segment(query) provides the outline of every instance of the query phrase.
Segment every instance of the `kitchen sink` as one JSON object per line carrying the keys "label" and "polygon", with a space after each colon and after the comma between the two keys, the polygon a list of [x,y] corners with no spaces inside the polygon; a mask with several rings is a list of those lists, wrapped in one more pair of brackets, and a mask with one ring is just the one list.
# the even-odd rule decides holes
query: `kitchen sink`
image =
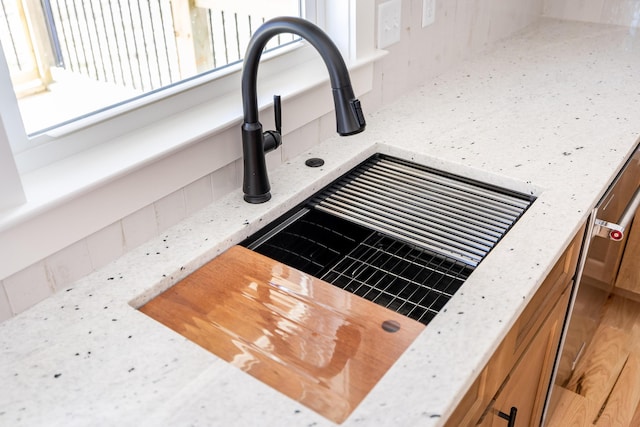
{"label": "kitchen sink", "polygon": [[420,322],[426,324],[437,314],[489,252],[524,213],[535,199],[531,196],[431,169],[402,159],[376,154],[262,230],[245,240],[241,245]]}
{"label": "kitchen sink", "polygon": [[533,200],[527,196],[450,175],[392,157],[376,154],[239,245],[233,246],[140,308],[146,314],[252,376],[336,423],[342,423],[457,291],[477,266],[524,212]]}

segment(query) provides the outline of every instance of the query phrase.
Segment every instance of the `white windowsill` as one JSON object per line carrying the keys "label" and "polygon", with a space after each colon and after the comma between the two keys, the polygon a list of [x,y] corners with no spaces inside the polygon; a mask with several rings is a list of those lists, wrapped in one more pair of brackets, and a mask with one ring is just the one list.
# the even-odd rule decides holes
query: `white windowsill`
{"label": "white windowsill", "polygon": [[[229,95],[176,114],[169,119],[140,128],[121,137],[23,175],[22,180],[27,199],[26,203],[0,212],[0,236],[5,236],[5,242],[25,238],[42,239],[36,247],[8,252],[0,264],[0,278],[5,277],[82,238],[188,184],[199,177],[211,172],[241,157],[240,124],[243,117],[239,83],[238,89]],[[273,94],[281,94],[283,101],[284,131],[295,129],[325,114],[333,108],[328,82],[328,75],[321,59],[317,58],[286,73],[259,79],[259,102],[261,111],[270,105]],[[383,56],[386,52],[378,51],[350,66],[352,83],[357,97],[368,91],[372,87],[373,62]],[[203,148],[198,147],[206,140],[210,156],[209,170],[191,170],[191,161],[202,163]],[[95,205],[96,199],[111,212],[91,212],[90,206]],[[261,118],[262,123],[271,123],[270,113],[262,111]],[[223,131],[237,126],[238,131],[231,133]]]}

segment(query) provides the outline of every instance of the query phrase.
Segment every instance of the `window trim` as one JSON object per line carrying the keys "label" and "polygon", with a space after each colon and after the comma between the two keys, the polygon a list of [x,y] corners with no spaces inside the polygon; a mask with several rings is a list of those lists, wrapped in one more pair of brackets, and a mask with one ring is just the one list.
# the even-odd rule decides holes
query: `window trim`
{"label": "window trim", "polygon": [[[8,122],[16,125],[6,129],[6,136],[10,143],[19,173],[27,173],[79,152],[120,137],[140,127],[153,123],[219,96],[224,97],[238,88],[239,76],[242,64],[238,63],[188,80],[182,83],[130,101],[98,113],[41,133],[29,138],[22,124],[15,96],[2,97],[12,99],[0,100],[0,117],[6,117]],[[356,63],[358,59],[374,53],[373,32],[374,7],[366,0],[301,0],[303,13],[326,29],[342,53],[347,63]],[[314,58],[317,53],[309,48],[300,48],[303,43],[296,43],[265,56],[266,62],[261,67],[259,78],[261,79],[290,68],[292,64],[302,64]],[[13,95],[4,58],[0,63],[0,88]],[[274,58],[281,54],[283,58]]]}
{"label": "window trim", "polygon": [[[18,169],[21,173],[28,173],[85,150],[124,137],[142,127],[149,126],[169,118],[174,115],[205,104],[217,98],[227,98],[235,92],[239,92],[239,83],[242,64],[235,64],[207,75],[198,77],[185,82],[131,101],[116,107],[62,126],[44,133],[29,141],[27,137],[18,147],[14,147],[15,158]],[[261,70],[262,78],[266,78],[293,66],[303,64],[309,61],[313,52],[300,42],[289,47],[283,56],[281,51],[266,55]]]}
{"label": "window trim", "polygon": [[[26,173],[53,163],[78,152],[123,136],[141,126],[145,126],[164,119],[176,113],[218,97],[224,97],[236,87],[242,63],[236,63],[229,66],[187,79],[174,85],[119,103],[113,106],[54,128],[28,136],[23,127],[11,129],[8,136],[14,153],[16,164],[20,173]],[[281,63],[281,70],[294,64],[302,63],[308,60],[310,53],[305,53],[299,43],[283,49],[279,49],[264,57],[271,58],[283,55],[282,59],[270,62]],[[316,11],[315,2],[321,3],[325,0],[301,0],[302,13],[306,15]],[[22,123],[18,110],[16,122]],[[14,94],[11,86],[9,93]],[[314,20],[314,16],[309,17]]]}
{"label": "window trim", "polygon": [[4,76],[0,75],[0,93],[7,94],[0,97],[0,180],[3,184],[0,188],[0,210],[26,202],[26,198],[12,149],[12,142],[16,144],[22,143],[21,139],[26,139],[26,133],[24,129],[20,115],[16,98],[12,96],[13,92],[13,88],[8,71],[8,65],[4,53],[0,47],[0,74],[4,72]]}

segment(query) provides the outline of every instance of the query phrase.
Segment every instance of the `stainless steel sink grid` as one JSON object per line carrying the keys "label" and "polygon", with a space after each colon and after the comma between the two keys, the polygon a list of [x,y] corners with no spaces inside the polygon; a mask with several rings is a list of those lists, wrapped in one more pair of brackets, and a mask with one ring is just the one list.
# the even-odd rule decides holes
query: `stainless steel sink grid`
{"label": "stainless steel sink grid", "polygon": [[377,156],[359,166],[313,199],[312,203],[318,209],[369,227],[442,254],[475,267],[533,202],[530,197],[456,177],[451,177],[403,160]]}
{"label": "stainless steel sink grid", "polygon": [[434,317],[465,281],[474,269],[534,200],[530,197],[456,177],[449,176],[409,162],[377,154],[354,169],[265,230],[242,243],[249,248],[395,311],[426,324]]}

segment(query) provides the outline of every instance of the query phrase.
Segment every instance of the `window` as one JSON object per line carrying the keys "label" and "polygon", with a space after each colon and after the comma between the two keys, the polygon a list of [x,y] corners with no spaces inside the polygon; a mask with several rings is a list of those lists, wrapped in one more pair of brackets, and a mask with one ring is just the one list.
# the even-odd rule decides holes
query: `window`
{"label": "window", "polygon": [[[185,5],[194,2],[161,0],[142,2],[129,10],[124,7],[132,0],[113,2],[107,0],[83,2],[76,0],[26,1],[0,0],[5,18],[30,11],[20,10],[20,6],[45,5],[35,14],[42,20],[51,20],[61,35],[64,30],[76,39],[65,46],[60,39],[56,49],[40,46],[38,40],[52,40],[52,34],[35,34],[20,27],[0,27],[2,46],[0,53],[0,93],[10,93],[16,88],[22,93],[39,90],[39,85],[62,87],[69,75],[80,78],[87,84],[110,88],[105,96],[96,96],[82,86],[74,85],[75,91],[81,100],[70,105],[93,105],[71,115],[73,120],[66,118],[51,121],[51,117],[67,109],[54,104],[40,110],[38,119],[50,120],[48,124],[38,125],[29,119],[21,120],[20,112],[28,103],[25,97],[0,96],[0,153],[12,152],[15,168],[2,167],[0,173],[1,182],[16,182],[14,168],[24,175],[76,153],[115,139],[136,129],[155,123],[216,97],[239,93],[238,81],[241,64],[232,65],[245,48],[236,46],[215,58],[213,52],[205,62],[218,70],[201,73],[191,74],[179,68],[188,68],[181,59],[171,61],[167,58],[179,50],[180,40],[170,40],[169,24],[165,23],[162,32],[156,24],[166,7],[172,3]],[[282,0],[283,7],[288,7],[323,26],[343,51],[348,62],[373,53],[373,4],[366,0]],[[108,27],[122,14],[121,24],[141,21],[143,16],[159,17],[155,20],[142,21],[130,35],[138,45],[146,43],[154,49],[140,49],[132,62],[124,59],[112,64],[102,61],[114,47],[97,49],[99,43],[108,31],[120,47],[117,56],[126,54],[126,44],[110,29],[97,30],[87,24],[87,16],[95,16],[99,11]],[[217,35],[210,33],[210,27],[223,17],[205,6],[211,4],[233,6],[232,12],[225,12],[225,21],[245,21],[237,28],[247,28],[263,18],[249,18],[247,6],[243,8],[237,5],[268,3],[231,0],[196,0],[196,5],[203,5],[205,41],[213,45],[225,38],[224,32]],[[273,74],[289,70],[296,61],[307,61],[315,52],[307,52],[289,39],[283,38],[272,43],[284,45],[282,60],[273,61]],[[50,77],[36,56],[31,63],[13,52],[14,43],[19,54],[49,48],[55,66],[49,68]],[[13,190],[20,194],[19,185],[0,188],[0,206],[6,206]],[[167,64],[162,70],[151,60],[157,56]],[[268,2],[270,11],[281,15],[282,10],[272,7],[276,2]],[[227,32],[227,39],[241,31],[233,28]],[[24,73],[8,72],[15,69],[18,61]],[[260,78],[268,74],[267,67],[261,66]],[[170,14],[173,23],[179,13],[172,10]],[[176,84],[176,75],[187,80]],[[124,97],[114,99],[110,96],[123,93]],[[153,24],[153,34],[144,32]],[[97,97],[103,104],[92,104]],[[122,10],[115,8],[114,4],[121,4]],[[50,124],[61,120],[64,125]],[[159,41],[168,42],[166,49]],[[86,39],[79,38],[84,30]],[[146,97],[136,92],[144,90]],[[245,33],[241,46],[248,38]]]}
{"label": "window", "polygon": [[[261,23],[272,17],[282,15],[303,16],[303,9],[298,0],[277,0],[269,3],[253,1],[213,0],[181,1],[159,0],[145,2],[138,0],[104,1],[51,0],[42,1],[1,0],[0,5],[0,36],[26,133],[35,144],[38,135],[52,131],[61,126],[157,92],[161,92],[186,80],[211,73],[239,62],[250,36]],[[272,41],[271,48],[291,42],[293,38],[284,36]]]}

